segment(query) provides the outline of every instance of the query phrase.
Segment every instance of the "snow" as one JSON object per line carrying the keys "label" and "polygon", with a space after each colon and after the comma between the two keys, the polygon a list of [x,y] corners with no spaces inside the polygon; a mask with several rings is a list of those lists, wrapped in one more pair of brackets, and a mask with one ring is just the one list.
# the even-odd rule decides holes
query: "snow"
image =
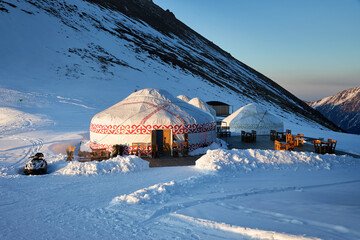
{"label": "snow", "polygon": [[[300,152],[280,152],[268,150],[226,150],[224,143],[218,142],[190,154],[205,154],[196,162],[196,166],[156,168],[149,168],[147,162],[135,157],[122,157],[100,162],[66,162],[65,148],[69,145],[79,146],[82,141],[81,150],[86,150],[90,119],[97,112],[116,103],[136,89],[165,87],[173,95],[186,94],[199,97],[207,101],[217,99],[231,104],[235,109],[253,101],[248,98],[207,83],[201,78],[176,67],[170,67],[142,52],[134,54],[135,48],[130,42],[116,38],[95,28],[91,19],[81,19],[72,14],[61,15],[63,21],[70,25],[75,24],[81,30],[77,31],[55,18],[25,1],[16,1],[17,8],[10,8],[11,14],[1,13],[0,30],[5,33],[1,37],[0,80],[0,239],[226,239],[360,239],[360,164],[358,159],[347,156],[323,155]],[[152,42],[159,37],[168,47],[174,47],[201,58],[202,49],[196,49],[174,36],[165,36],[145,24],[128,18],[120,13],[103,10],[80,0],[67,0],[68,3],[76,4],[80,11],[100,19],[105,28],[115,29],[118,22],[142,35],[146,41]],[[310,137],[332,138],[338,140],[337,149],[359,154],[360,136],[334,132],[267,102],[258,103],[283,120],[286,128]],[[98,62],[69,53],[69,48],[87,49],[98,53],[97,44],[116,57],[127,62],[133,68],[109,66],[108,71],[103,72]],[[49,173],[41,176],[23,176],[21,171],[30,156],[42,151],[48,164]],[[239,67],[235,61],[229,61],[215,50],[210,48],[206,52],[232,66]],[[261,81],[244,68],[239,76]],[[51,7],[52,1],[42,1],[47,7]],[[194,37],[194,43],[205,44]],[[208,59],[203,60],[210,64],[216,64]],[[20,9],[31,11],[33,16]]]}
{"label": "snow", "polygon": [[314,108],[325,105],[330,105],[335,106],[343,104],[346,102],[350,101],[360,94],[360,87],[355,87],[350,89],[344,90],[332,96],[329,96],[319,100],[312,102],[311,105]]}
{"label": "snow", "polygon": [[235,226],[223,223],[220,223],[203,219],[190,217],[180,214],[172,214],[176,217],[185,221],[189,222],[208,228],[212,230],[217,229],[227,232],[232,232],[236,233],[240,235],[247,236],[251,238],[261,239],[286,240],[317,240],[321,238],[306,237],[286,234],[270,231],[266,231],[255,229],[245,227]]}
{"label": "snow", "polygon": [[130,204],[136,204],[148,202],[155,203],[163,203],[164,201],[163,196],[166,196],[165,192],[168,192],[171,188],[175,188],[175,184],[174,180],[169,182],[161,183],[153,185],[149,187],[142,189],[140,189],[130,194],[127,194],[116,197],[112,200],[110,204],[113,205],[124,202]]}
{"label": "snow", "polygon": [[8,132],[14,129],[17,130],[22,129],[26,129],[27,132],[31,127],[37,127],[46,125],[51,124],[51,120],[48,119],[44,116],[27,113],[14,109],[5,107],[0,107],[0,133],[3,133]]}
{"label": "snow", "polygon": [[227,143],[221,139],[219,139],[217,138],[212,144],[206,147],[199,148],[194,150],[190,152],[189,153],[190,156],[196,156],[205,154],[208,150],[211,150],[225,148],[226,150],[227,146]]}
{"label": "snow", "polygon": [[289,168],[296,169],[304,165],[310,169],[308,170],[321,168],[330,170],[331,166],[335,164],[341,164],[345,165],[354,163],[355,159],[346,155],[342,156],[338,156],[329,154],[321,155],[313,153],[305,152],[278,151],[272,150],[255,150],[251,149],[243,150],[239,150],[235,149],[231,150],[218,149],[216,150],[208,150],[206,154],[196,161],[196,168],[209,171],[217,172],[252,171],[259,168],[266,169],[272,168],[275,169],[285,169]]}
{"label": "snow", "polygon": [[57,170],[55,174],[68,175],[92,175],[97,174],[120,173],[126,173],[139,171],[143,171],[149,168],[149,163],[146,161],[139,158],[135,156],[128,156],[124,157],[118,156],[115,158],[113,158],[106,161],[96,162],[97,161],[89,162],[81,162],[73,161],[75,162],[70,162],[64,167]]}
{"label": "snow", "polygon": [[[0,101],[4,108],[28,114],[33,118],[52,119],[56,125],[34,121],[33,125],[23,125],[20,118],[15,118],[11,132],[5,129],[0,139],[0,239],[21,239],[24,235],[29,239],[49,239],[64,238],[91,239],[98,238],[107,239],[122,238],[145,239],[177,238],[182,239],[329,239],[360,239],[358,227],[360,212],[360,165],[359,160],[348,156],[322,155],[311,153],[248,149],[248,150],[226,149],[226,143],[218,140],[208,147],[195,150],[191,155],[205,154],[196,162],[196,166],[159,168],[149,168],[148,163],[136,157],[118,157],[109,161],[95,162],[66,162],[65,150],[67,145],[81,146],[80,150],[86,150],[89,121],[99,105],[93,105],[83,98],[80,104],[97,107],[93,109],[59,102],[63,99],[54,94],[35,94],[2,88],[5,98]],[[312,137],[335,138],[338,142],[338,148],[358,154],[359,136],[319,129],[318,125],[293,117],[284,120],[285,127]],[[43,152],[48,163],[49,174],[40,176],[23,176],[20,170],[35,152]],[[68,102],[79,103],[79,98],[74,96]],[[20,103],[15,99],[19,97],[26,99]],[[41,99],[42,103],[35,106],[36,99]]]}

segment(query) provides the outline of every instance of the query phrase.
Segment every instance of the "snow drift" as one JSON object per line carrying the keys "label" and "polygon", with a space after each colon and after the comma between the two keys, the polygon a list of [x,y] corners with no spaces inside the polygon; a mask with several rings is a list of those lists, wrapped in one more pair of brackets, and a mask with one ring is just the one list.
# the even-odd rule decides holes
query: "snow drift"
{"label": "snow drift", "polygon": [[64,167],[56,171],[56,174],[65,175],[91,175],[98,174],[119,173],[123,173],[136,172],[145,170],[149,168],[149,163],[142,159],[135,156],[128,156],[124,157],[118,156],[118,157],[104,161],[98,162],[94,161],[90,162],[70,162]]}
{"label": "snow drift", "polygon": [[257,169],[267,169],[271,168],[276,169],[286,169],[290,168],[295,170],[301,166],[306,167],[310,170],[321,169],[330,169],[332,165],[341,163],[346,164],[352,164],[359,160],[345,155],[341,156],[325,154],[326,155],[321,155],[309,152],[273,151],[275,150],[252,150],[254,149],[240,150],[236,149],[230,150],[217,149],[219,150],[210,150],[196,162],[196,168],[203,170],[220,173],[239,171],[251,171]]}
{"label": "snow drift", "polygon": [[232,176],[258,170],[280,170],[287,169],[295,171],[302,168],[308,171],[325,169],[329,170],[334,166],[339,164],[343,165],[352,165],[360,163],[360,160],[347,156],[325,155],[321,155],[305,152],[276,151],[270,150],[239,150],[235,149],[231,150],[218,149],[216,150],[208,150],[204,156],[197,160],[194,168],[200,171],[199,175],[182,180],[176,181],[171,181],[155,184],[128,194],[124,194],[113,198],[110,204],[112,206],[120,204],[153,204],[164,203],[173,196],[183,194],[193,187],[201,185],[207,182],[214,182],[217,178],[228,174]]}

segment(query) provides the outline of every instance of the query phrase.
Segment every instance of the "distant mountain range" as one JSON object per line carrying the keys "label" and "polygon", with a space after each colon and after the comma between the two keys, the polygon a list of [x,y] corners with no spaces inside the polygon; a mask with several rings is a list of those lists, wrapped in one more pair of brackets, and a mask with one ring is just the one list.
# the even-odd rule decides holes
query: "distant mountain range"
{"label": "distant mountain range", "polygon": [[344,130],[350,133],[360,134],[360,87],[356,87],[339,92],[333,96],[329,96],[317,101],[309,102],[309,105],[322,113],[326,117]]}
{"label": "distant mountain range", "polygon": [[147,88],[163,88],[175,95],[186,94],[192,97],[199,97],[206,101],[219,100],[233,106],[234,110],[251,102],[257,102],[284,119],[294,123],[311,123],[321,128],[321,125],[334,130],[340,129],[315,110],[267,77],[236,59],[213,43],[196,32],[177,19],[169,10],[164,10],[149,0],[28,0],[4,1],[0,0],[0,87],[21,91],[43,93],[78,99],[97,109],[103,109],[126,97],[136,89]]}

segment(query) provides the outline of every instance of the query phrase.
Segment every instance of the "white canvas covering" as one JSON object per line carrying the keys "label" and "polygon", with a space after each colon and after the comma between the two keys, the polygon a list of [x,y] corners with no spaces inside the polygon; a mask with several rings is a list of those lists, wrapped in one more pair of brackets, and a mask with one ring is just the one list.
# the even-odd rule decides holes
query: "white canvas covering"
{"label": "white canvas covering", "polygon": [[210,144],[215,140],[216,136],[215,128],[216,124],[212,116],[185,102],[174,97],[166,91],[154,89],[144,89],[133,93],[120,102],[97,114],[92,118],[90,128],[90,139],[93,146],[106,147],[110,147],[116,144],[123,144],[131,146],[132,143],[151,143],[151,131],[155,129],[171,129],[176,139],[183,140],[184,133],[188,133],[190,149],[193,149]]}
{"label": "white canvas covering", "polygon": [[224,119],[223,121],[229,126],[232,133],[241,133],[241,131],[249,132],[255,130],[258,135],[269,135],[271,130],[275,130],[280,132],[284,132],[284,126],[283,121],[262,107],[255,103],[252,103],[242,107]]}
{"label": "white canvas covering", "polygon": [[189,102],[190,100],[190,98],[188,96],[184,95],[178,95],[177,98],[182,100],[186,102]]}
{"label": "white canvas covering", "polygon": [[216,117],[216,113],[215,109],[214,109],[205,102],[199,98],[197,96],[196,98],[193,98],[189,101],[187,102],[190,104],[201,109],[206,112],[210,113],[212,116]]}

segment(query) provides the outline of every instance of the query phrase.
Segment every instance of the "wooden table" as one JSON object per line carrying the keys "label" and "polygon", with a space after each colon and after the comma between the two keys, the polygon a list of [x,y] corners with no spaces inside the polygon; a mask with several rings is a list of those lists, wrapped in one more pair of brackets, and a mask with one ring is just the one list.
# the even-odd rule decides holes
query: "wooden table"
{"label": "wooden table", "polygon": [[326,142],[319,140],[314,140],[314,148],[316,153],[322,154],[329,153],[331,148],[332,143],[330,142]]}
{"label": "wooden table", "polygon": [[281,141],[285,141],[286,140],[286,136],[287,132],[276,132],[276,140]]}
{"label": "wooden table", "polygon": [[256,133],[254,132],[248,132],[242,131],[241,134],[241,138],[243,142],[249,142],[247,143],[254,142],[256,141]]}

